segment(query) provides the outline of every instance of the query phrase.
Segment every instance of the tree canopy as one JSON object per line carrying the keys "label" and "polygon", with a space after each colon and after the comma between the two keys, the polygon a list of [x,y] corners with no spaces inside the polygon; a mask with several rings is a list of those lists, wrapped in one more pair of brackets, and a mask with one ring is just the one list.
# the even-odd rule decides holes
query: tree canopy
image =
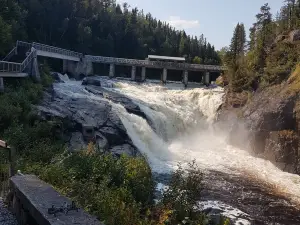
{"label": "tree canopy", "polygon": [[[40,42],[42,43],[70,49],[88,54],[94,54],[108,56],[135,58],[145,59],[147,55],[152,54],[172,56],[185,56],[190,63],[197,55],[203,64],[220,64],[220,59],[215,50],[213,45],[209,43],[203,35],[199,37],[188,36],[184,31],[177,30],[168,24],[153,17],[150,13],[146,14],[143,11],[136,8],[130,8],[127,3],[120,5],[114,0],[21,0],[0,0],[0,25],[1,27],[0,36],[2,35],[0,46],[6,46],[10,48],[14,41],[18,39]],[[6,52],[7,48],[1,48]]]}

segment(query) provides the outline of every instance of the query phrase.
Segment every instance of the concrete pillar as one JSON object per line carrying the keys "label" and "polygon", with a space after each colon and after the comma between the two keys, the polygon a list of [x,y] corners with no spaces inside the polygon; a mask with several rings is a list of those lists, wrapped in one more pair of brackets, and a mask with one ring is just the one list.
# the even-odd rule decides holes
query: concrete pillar
{"label": "concrete pillar", "polygon": [[85,66],[85,75],[92,75],[94,74],[93,67],[93,62],[90,60],[88,60],[84,58]]}
{"label": "concrete pillar", "polygon": [[183,72],[183,83],[186,88],[188,84],[188,71],[187,70]]}
{"label": "concrete pillar", "polygon": [[109,77],[112,78],[115,76],[115,65],[114,64],[110,64]]}
{"label": "concrete pillar", "polygon": [[209,85],[210,83],[210,72],[205,72],[204,79],[204,83],[205,85]]}
{"label": "concrete pillar", "polygon": [[68,60],[63,60],[63,74],[67,73],[68,71],[69,73],[68,68]]}
{"label": "concrete pillar", "polygon": [[142,67],[141,82],[142,80],[142,82],[146,80],[146,67]]}
{"label": "concrete pillar", "polygon": [[0,92],[4,92],[4,82],[3,77],[0,77]]}
{"label": "concrete pillar", "polygon": [[136,80],[136,66],[132,66],[131,75],[131,80],[134,81]]}
{"label": "concrete pillar", "polygon": [[38,57],[35,57],[32,62],[32,75],[36,81],[40,82],[41,81],[39,69],[37,58]]}
{"label": "concrete pillar", "polygon": [[167,69],[165,68],[163,68],[163,72],[162,79],[163,84],[166,84],[167,80]]}

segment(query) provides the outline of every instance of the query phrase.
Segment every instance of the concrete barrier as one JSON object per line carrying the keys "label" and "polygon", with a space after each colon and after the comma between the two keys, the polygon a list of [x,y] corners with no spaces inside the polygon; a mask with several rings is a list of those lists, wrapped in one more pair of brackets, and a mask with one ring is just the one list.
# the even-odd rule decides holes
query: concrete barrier
{"label": "concrete barrier", "polygon": [[41,180],[34,175],[17,175],[10,178],[11,190],[7,200],[10,208],[16,216],[19,224],[22,225],[32,224],[43,225],[69,225],[73,224],[86,225],[104,225],[95,217],[90,215],[81,209],[77,209],[73,203],[67,198],[61,195],[53,189],[53,187]]}

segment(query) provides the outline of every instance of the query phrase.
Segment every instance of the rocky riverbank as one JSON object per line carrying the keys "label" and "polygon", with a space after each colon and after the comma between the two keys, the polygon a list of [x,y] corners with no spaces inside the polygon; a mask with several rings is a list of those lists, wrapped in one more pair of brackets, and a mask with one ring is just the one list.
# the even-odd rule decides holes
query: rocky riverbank
{"label": "rocky riverbank", "polygon": [[260,89],[252,93],[231,93],[227,92],[224,103],[219,113],[219,120],[223,121],[227,120],[231,121],[230,142],[234,145],[240,147],[247,148],[252,151],[254,155],[269,160],[279,168],[287,172],[300,174],[300,153],[299,149],[300,143],[300,99],[298,93],[295,89],[295,80],[292,79],[293,75],[290,80],[281,84]]}
{"label": "rocky riverbank", "polygon": [[[78,81],[71,81],[67,84],[68,77],[54,74],[54,78],[56,78],[56,83],[44,93],[43,101],[34,107],[35,111],[43,120],[52,121],[61,121],[62,125],[57,127],[59,133],[63,133],[63,138],[70,151],[79,151],[87,146],[91,142],[95,144],[96,148],[100,151],[110,152],[118,156],[124,153],[130,156],[136,156],[139,152],[128,136],[126,130],[118,116],[111,106],[110,102],[117,103],[123,105],[128,112],[145,117],[144,113],[130,99],[101,87],[100,81],[95,78],[88,78],[83,81],[82,88],[76,94],[72,93],[72,82],[80,82]],[[90,93],[90,98],[85,97]],[[109,86],[110,84],[107,83],[103,85]]]}

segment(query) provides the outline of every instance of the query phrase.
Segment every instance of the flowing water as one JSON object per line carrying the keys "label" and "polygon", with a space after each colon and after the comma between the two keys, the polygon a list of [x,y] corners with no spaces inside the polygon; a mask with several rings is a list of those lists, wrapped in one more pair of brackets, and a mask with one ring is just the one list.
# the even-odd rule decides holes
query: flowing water
{"label": "flowing water", "polygon": [[[140,84],[117,80],[111,81],[101,78],[104,85],[110,86],[109,90],[121,93],[134,101],[147,116],[148,121],[141,117],[127,112],[123,106],[111,103],[123,122],[129,136],[140,151],[145,154],[154,173],[161,177],[176,169],[179,162],[184,166],[194,159],[205,174],[205,190],[203,194],[203,201],[199,203],[204,209],[221,211],[226,215],[236,219],[236,224],[300,224],[299,208],[300,204],[300,176],[284,172],[279,169],[270,162],[253,156],[248,151],[234,147],[227,143],[228,133],[214,124],[217,115],[217,111],[222,103],[224,93],[221,88],[207,89],[202,87],[183,89],[181,84],[173,83],[163,86],[156,82]],[[63,84],[56,84],[56,88],[69,95],[91,98],[96,102],[97,97],[85,91],[79,83],[70,81]]]}

